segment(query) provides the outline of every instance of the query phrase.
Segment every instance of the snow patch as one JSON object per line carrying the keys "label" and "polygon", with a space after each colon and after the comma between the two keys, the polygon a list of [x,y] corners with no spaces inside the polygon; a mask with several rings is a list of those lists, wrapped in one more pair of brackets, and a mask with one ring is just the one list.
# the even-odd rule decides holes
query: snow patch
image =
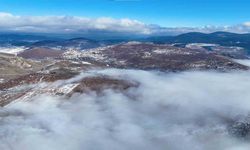
{"label": "snow patch", "polygon": [[248,59],[235,59],[234,61],[243,65],[250,67],[250,60]]}
{"label": "snow patch", "polygon": [[0,52],[5,53],[18,55],[17,54],[27,49],[26,47],[22,46],[16,47],[18,46],[8,46],[4,47],[0,47]]}
{"label": "snow patch", "polygon": [[3,83],[5,80],[1,78],[0,79],[0,83]]}

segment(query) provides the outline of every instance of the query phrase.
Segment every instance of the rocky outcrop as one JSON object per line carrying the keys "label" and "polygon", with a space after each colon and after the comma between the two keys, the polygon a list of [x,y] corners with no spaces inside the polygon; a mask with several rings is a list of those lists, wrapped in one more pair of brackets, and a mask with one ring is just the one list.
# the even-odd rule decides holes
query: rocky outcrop
{"label": "rocky outcrop", "polygon": [[132,87],[137,87],[138,85],[138,83],[136,83],[129,81],[119,79],[111,78],[113,77],[103,76],[99,76],[97,77],[89,77],[85,78],[80,81],[78,86],[75,87],[72,91],[72,93],[85,93],[91,91],[93,92],[94,91],[98,93],[99,93],[106,89],[110,89],[114,90],[123,91],[128,89]]}

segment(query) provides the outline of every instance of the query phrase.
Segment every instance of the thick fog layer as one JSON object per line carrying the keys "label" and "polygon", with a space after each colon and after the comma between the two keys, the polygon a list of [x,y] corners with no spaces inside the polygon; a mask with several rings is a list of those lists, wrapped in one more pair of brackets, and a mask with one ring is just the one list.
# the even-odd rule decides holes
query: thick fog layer
{"label": "thick fog layer", "polygon": [[73,96],[70,100],[55,96],[40,95],[29,101],[17,102],[0,109],[0,149],[3,150],[154,150],[248,150],[250,146],[250,142],[244,139],[235,137],[228,133],[228,128],[236,121],[248,121],[248,115],[250,111],[250,72],[240,72],[226,73],[204,72],[165,73],[128,70],[112,70],[93,71],[93,74],[105,74],[128,80],[136,81],[140,84],[138,88],[132,88],[128,92],[122,93],[106,89],[105,94],[98,96],[94,93]]}

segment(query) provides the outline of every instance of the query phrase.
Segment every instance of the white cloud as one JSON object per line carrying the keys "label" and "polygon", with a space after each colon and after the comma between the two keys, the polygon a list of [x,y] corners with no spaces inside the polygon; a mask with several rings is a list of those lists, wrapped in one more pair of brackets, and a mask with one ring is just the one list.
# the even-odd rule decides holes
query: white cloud
{"label": "white cloud", "polygon": [[11,13],[0,12],[0,25],[1,31],[8,31],[31,32],[59,33],[79,33],[77,34],[86,33],[99,33],[103,32],[116,33],[139,34],[146,35],[158,35],[177,34],[189,32],[203,32],[208,33],[218,31],[224,31],[242,33],[250,32],[250,23],[248,22],[241,24],[233,26],[216,26],[194,27],[163,27],[156,25],[146,24],[137,20],[129,19],[128,18],[116,19],[107,17],[93,18],[82,17],[74,16],[21,16],[10,14]]}
{"label": "white cloud", "polygon": [[136,20],[126,19],[116,19],[104,17],[100,18],[94,18],[96,19],[82,17],[70,16],[17,16],[7,13],[0,13],[0,27],[5,30],[16,31],[20,31],[43,32],[77,32],[91,30],[103,30],[113,32],[134,32],[140,34],[145,34],[149,33],[147,26],[143,23]]}
{"label": "white cloud", "polygon": [[100,74],[115,76],[129,80],[136,81],[140,83],[139,87],[130,91],[126,94],[108,90],[102,95],[89,94],[85,95],[76,95],[69,100],[60,97],[46,96],[39,96],[28,101],[14,103],[4,108],[0,109],[0,149],[7,150],[17,150],[21,149],[30,150],[80,150],[84,149],[91,150],[108,150],[112,149],[123,150],[133,149],[142,150],[164,150],[168,149],[179,150],[185,150],[189,149],[196,150],[246,150],[250,148],[249,140],[238,140],[229,135],[227,131],[228,124],[233,120],[249,119],[250,104],[249,99],[250,79],[249,72],[227,72],[227,73],[203,72],[163,73],[133,70],[125,70],[109,69],[111,70],[92,71],[93,75]]}
{"label": "white cloud", "polygon": [[250,22],[245,22],[244,24],[245,26],[250,27]]}

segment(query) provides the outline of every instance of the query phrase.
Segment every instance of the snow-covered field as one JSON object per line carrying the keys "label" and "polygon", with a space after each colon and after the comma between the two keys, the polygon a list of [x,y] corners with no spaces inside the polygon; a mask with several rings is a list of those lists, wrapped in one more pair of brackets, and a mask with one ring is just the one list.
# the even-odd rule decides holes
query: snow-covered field
{"label": "snow-covered field", "polygon": [[18,46],[20,47],[16,46],[7,46],[5,47],[0,47],[0,52],[3,53],[13,54],[17,54],[22,51],[26,50],[27,48],[23,46]]}

